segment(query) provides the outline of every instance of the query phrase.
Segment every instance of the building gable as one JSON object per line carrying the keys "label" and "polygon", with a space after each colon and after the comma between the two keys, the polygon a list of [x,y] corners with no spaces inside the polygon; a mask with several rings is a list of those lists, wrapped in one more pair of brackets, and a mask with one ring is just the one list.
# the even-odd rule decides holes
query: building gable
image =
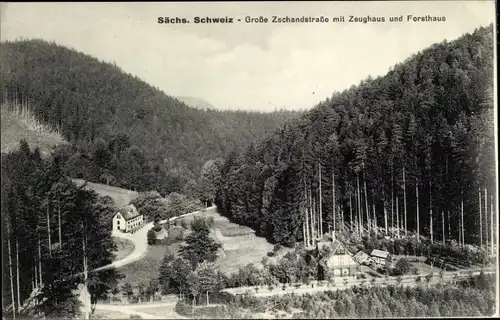
{"label": "building gable", "polygon": [[118,213],[122,215],[124,219],[128,221],[129,220],[142,216],[137,210],[134,205],[133,206],[132,204],[125,207],[119,209]]}

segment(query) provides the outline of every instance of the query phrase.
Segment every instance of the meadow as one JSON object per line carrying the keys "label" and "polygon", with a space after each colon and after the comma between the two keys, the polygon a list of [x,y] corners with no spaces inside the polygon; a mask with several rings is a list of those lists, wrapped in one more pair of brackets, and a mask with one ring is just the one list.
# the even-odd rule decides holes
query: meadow
{"label": "meadow", "polygon": [[[127,205],[133,200],[138,197],[138,192],[116,187],[110,186],[103,184],[95,183],[87,181],[87,187],[95,191],[99,195],[103,197],[106,196],[110,196],[114,201],[117,207],[122,207]],[[79,186],[85,183],[85,181],[81,179],[73,179],[73,182]]]}

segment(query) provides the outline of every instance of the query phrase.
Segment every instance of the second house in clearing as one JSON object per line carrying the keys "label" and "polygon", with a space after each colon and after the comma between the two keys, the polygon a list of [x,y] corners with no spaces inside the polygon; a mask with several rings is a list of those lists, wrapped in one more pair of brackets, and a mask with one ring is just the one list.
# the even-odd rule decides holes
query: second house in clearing
{"label": "second house in clearing", "polygon": [[129,232],[138,228],[142,227],[143,223],[143,215],[138,212],[133,204],[120,208],[115,214],[112,221],[113,227],[113,231],[118,231]]}

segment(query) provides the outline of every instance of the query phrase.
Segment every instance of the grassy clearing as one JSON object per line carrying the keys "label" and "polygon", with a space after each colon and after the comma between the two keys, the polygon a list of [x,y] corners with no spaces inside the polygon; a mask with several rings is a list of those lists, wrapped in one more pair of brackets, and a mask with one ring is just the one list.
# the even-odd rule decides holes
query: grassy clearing
{"label": "grassy clearing", "polygon": [[93,319],[130,319],[130,316],[126,313],[122,313],[117,311],[105,310],[95,310],[95,312],[92,316]]}
{"label": "grassy clearing", "polygon": [[[87,187],[95,191],[98,195],[103,196],[110,196],[118,207],[122,207],[127,205],[138,196],[138,192],[111,186],[106,185],[97,183],[87,182]],[[85,181],[81,179],[73,179],[73,182],[77,184],[78,186],[82,185]]]}
{"label": "grassy clearing", "polygon": [[161,317],[165,319],[186,319],[186,317],[184,317],[175,312],[175,306],[176,302],[172,303],[172,305],[159,307],[145,308],[141,308],[137,310],[157,317]]}
{"label": "grassy clearing", "polygon": [[420,272],[421,275],[426,275],[432,272],[433,273],[436,275],[438,275],[440,271],[440,270],[439,266],[435,266],[431,267],[429,264],[421,262],[413,262],[411,263],[412,267],[417,268]]}
{"label": "grassy clearing", "polygon": [[161,245],[150,245],[147,250],[146,255],[141,259],[118,269],[119,272],[123,274],[126,277],[120,280],[120,285],[127,283],[131,284],[134,287],[141,283],[147,284],[152,279],[158,278],[159,270],[161,262],[165,254],[167,246],[175,255],[182,243],[175,243],[169,246]]}
{"label": "grassy clearing", "polygon": [[59,134],[42,131],[42,132],[36,130],[30,127],[27,122],[22,120],[13,113],[6,110],[2,106],[1,117],[1,135],[0,133],[1,141],[1,153],[16,150],[19,146],[19,141],[24,138],[28,143],[30,147],[39,147],[42,154],[46,154],[51,151],[55,145],[65,144],[67,143]]}
{"label": "grassy clearing", "polygon": [[220,229],[221,233],[224,237],[231,237],[242,236],[252,234],[255,232],[253,230],[245,226],[234,226],[236,227],[230,226],[226,226]]}
{"label": "grassy clearing", "polygon": [[113,237],[113,240],[117,246],[117,252],[115,252],[115,259],[113,260],[120,260],[132,253],[135,247],[132,241],[123,238]]}
{"label": "grassy clearing", "polygon": [[211,232],[212,237],[218,242],[222,244],[223,248],[224,254],[219,254],[219,258],[216,263],[221,271],[227,273],[236,272],[238,268],[243,267],[250,263],[252,263],[258,267],[262,266],[261,261],[264,256],[273,249],[273,245],[268,242],[265,238],[256,236],[253,229],[230,222],[227,218],[222,216],[215,209],[211,209],[204,212],[191,216],[185,218],[187,223],[193,220],[195,216],[206,217],[204,218],[212,217],[214,220],[213,232]]}

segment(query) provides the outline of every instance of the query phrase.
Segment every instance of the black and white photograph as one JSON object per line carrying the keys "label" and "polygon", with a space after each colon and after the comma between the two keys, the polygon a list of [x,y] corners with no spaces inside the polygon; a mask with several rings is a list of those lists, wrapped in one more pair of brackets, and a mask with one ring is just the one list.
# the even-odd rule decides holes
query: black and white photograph
{"label": "black and white photograph", "polygon": [[498,239],[498,106],[496,1],[398,1],[79,2],[0,2],[1,205],[2,263],[2,319],[262,319],[487,318],[499,316]]}

